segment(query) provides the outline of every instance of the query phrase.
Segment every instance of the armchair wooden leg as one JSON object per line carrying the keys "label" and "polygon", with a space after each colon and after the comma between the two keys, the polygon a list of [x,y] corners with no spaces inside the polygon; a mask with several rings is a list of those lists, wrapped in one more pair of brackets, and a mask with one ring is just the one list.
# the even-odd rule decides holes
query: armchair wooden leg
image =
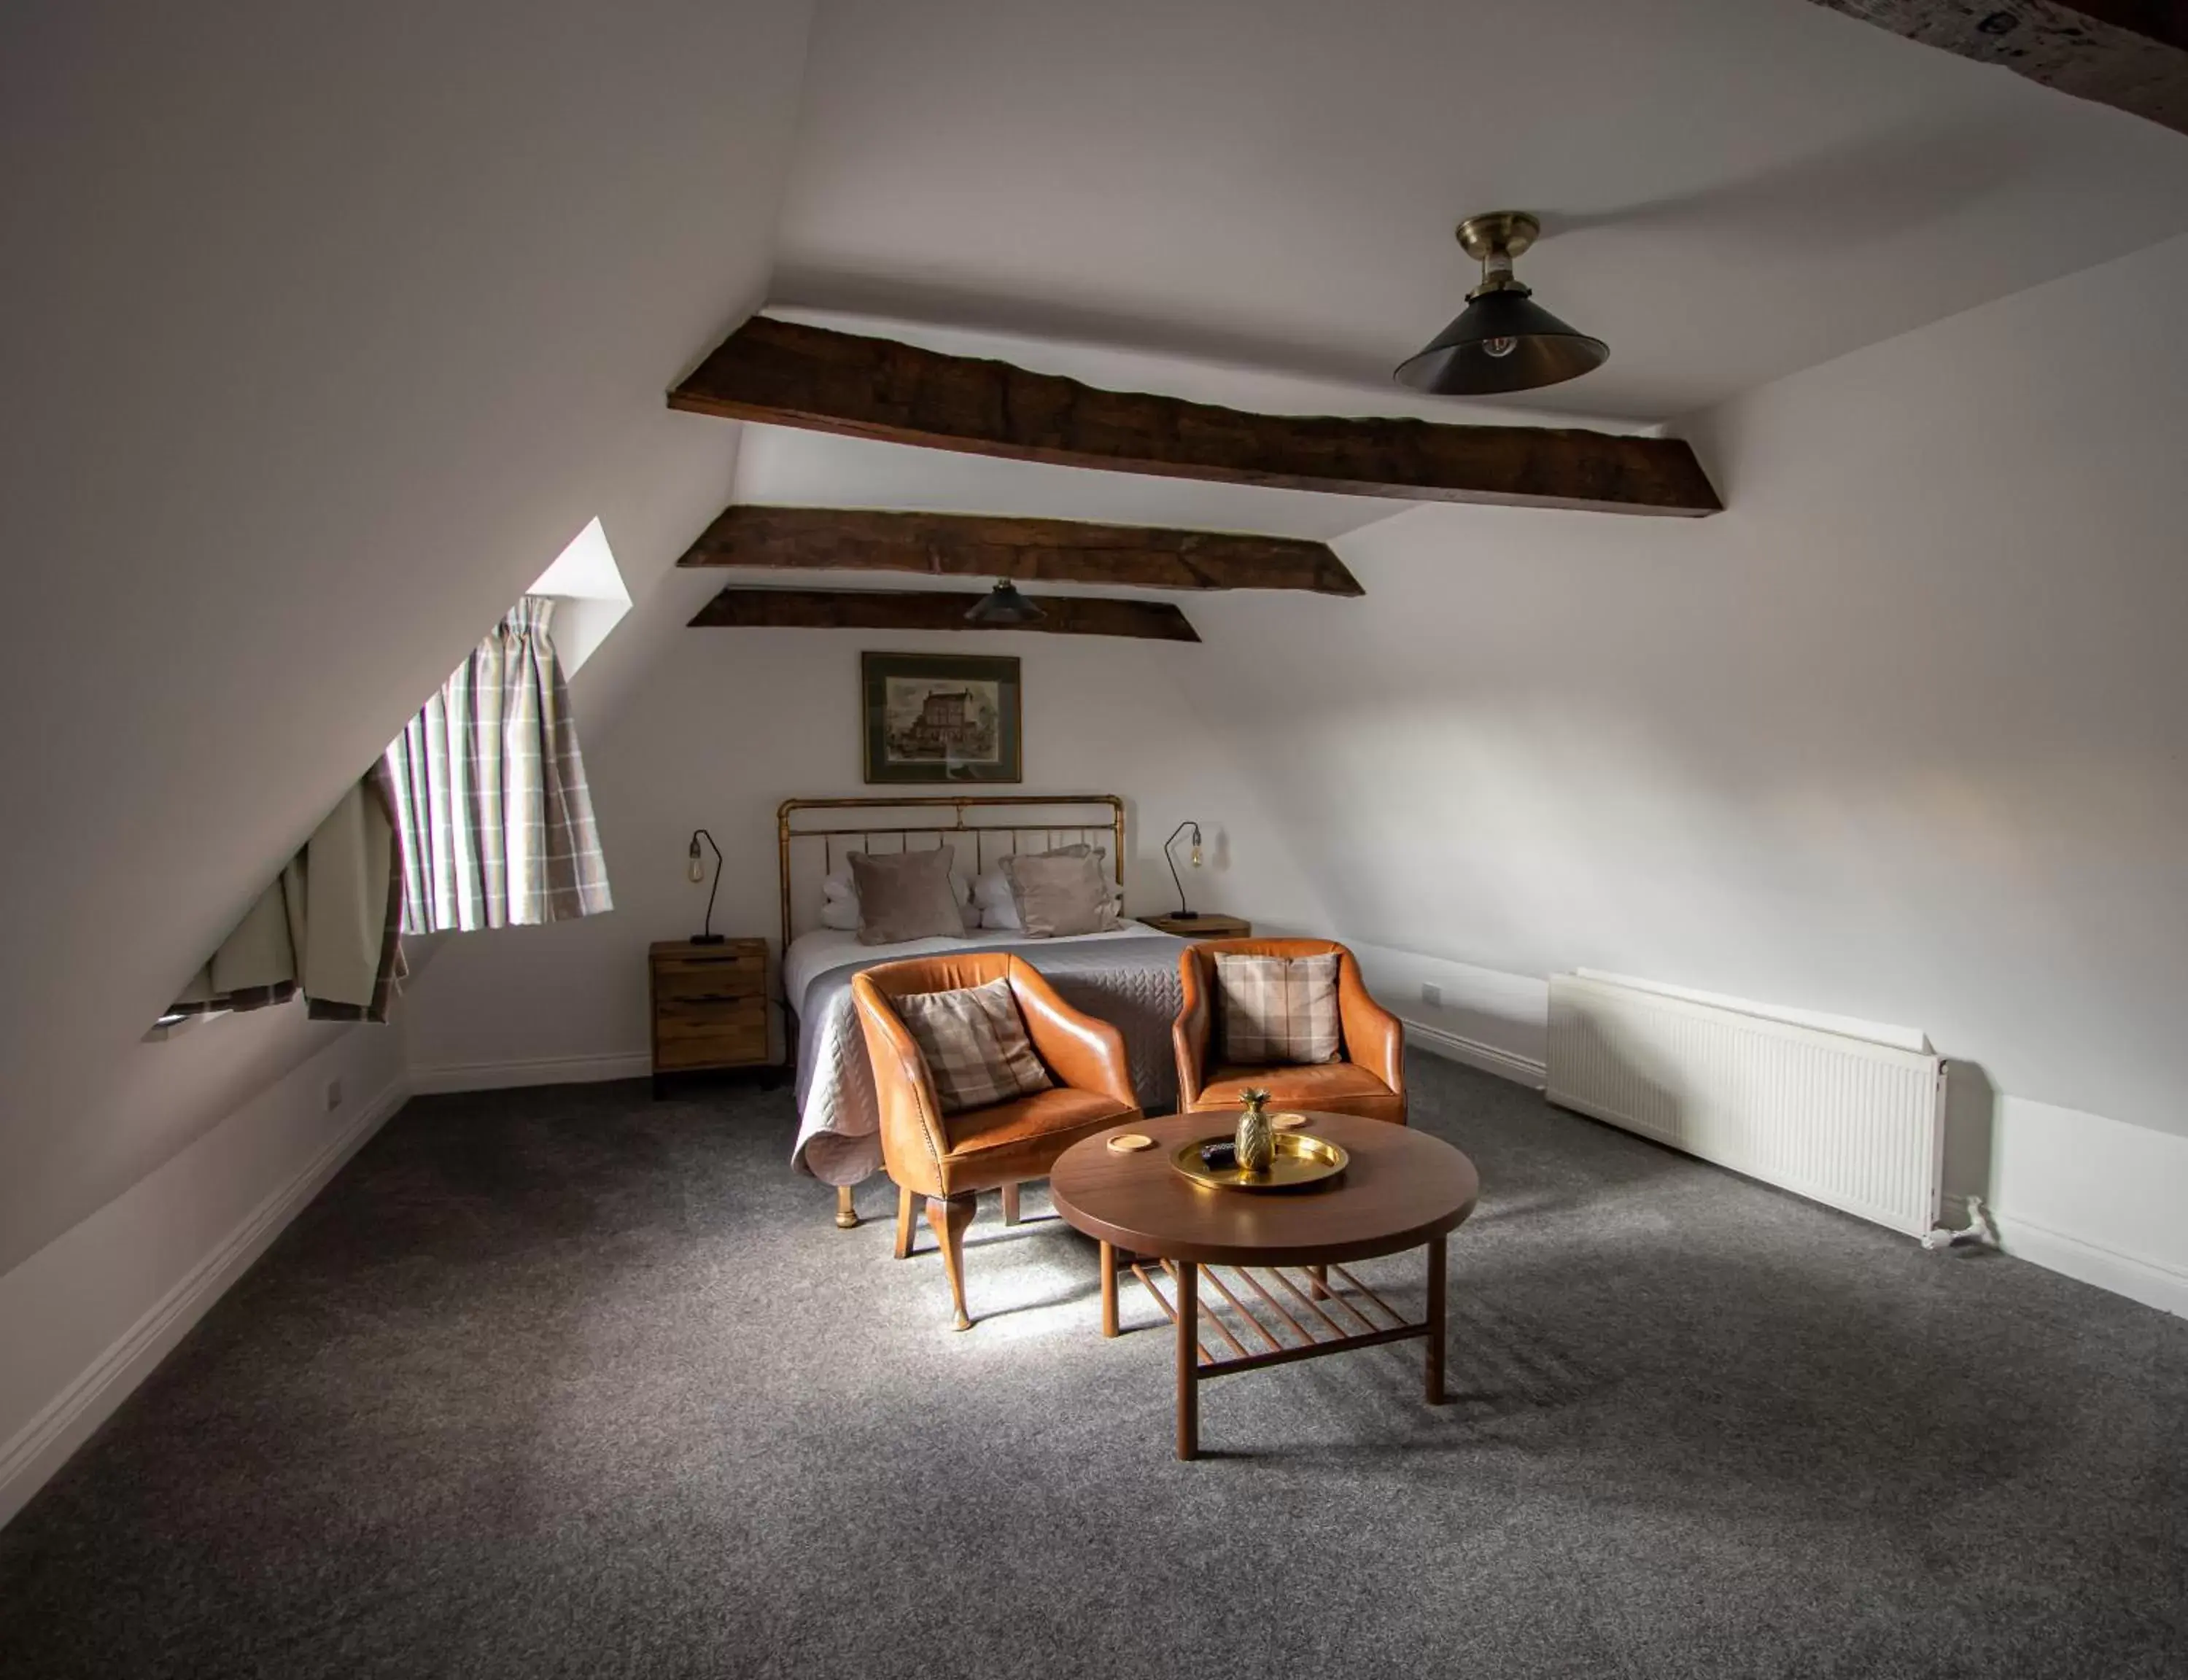
{"label": "armchair wooden leg", "polygon": [[848,1185],[839,1185],[837,1192],[837,1202],[834,1221],[837,1228],[847,1230],[855,1228],[860,1222],[854,1201],[852,1187]]}
{"label": "armchair wooden leg", "polygon": [[1015,1181],[1002,1186],[1001,1189],[1001,1210],[1004,1225],[1014,1226],[1020,1222],[1020,1185]]}
{"label": "armchair wooden leg", "polygon": [[955,1330],[964,1331],[973,1327],[966,1305],[962,1250],[963,1235],[973,1218],[977,1198],[969,1193],[950,1198],[928,1197],[925,1205],[926,1220],[939,1241],[956,1309]]}
{"label": "armchair wooden leg", "polygon": [[913,1192],[906,1187],[899,1187],[894,1255],[897,1260],[909,1259],[913,1250],[916,1226],[915,1197]]}

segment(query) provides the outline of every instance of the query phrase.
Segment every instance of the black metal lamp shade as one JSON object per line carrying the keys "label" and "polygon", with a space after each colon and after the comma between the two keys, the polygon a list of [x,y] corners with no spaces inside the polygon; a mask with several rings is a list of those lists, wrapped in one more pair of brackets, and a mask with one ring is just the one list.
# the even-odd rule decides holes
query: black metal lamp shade
{"label": "black metal lamp shade", "polygon": [[1525,287],[1515,284],[1480,294],[1429,346],[1399,365],[1394,375],[1400,383],[1432,394],[1491,395],[1542,387],[1571,380],[1603,364],[1609,354],[1606,343],[1582,333],[1533,302]]}
{"label": "black metal lamp shade", "polygon": [[966,615],[967,622],[978,625],[1005,628],[1022,626],[1039,622],[1046,617],[1043,611],[1018,592],[1009,579],[1000,579],[987,596],[982,597]]}

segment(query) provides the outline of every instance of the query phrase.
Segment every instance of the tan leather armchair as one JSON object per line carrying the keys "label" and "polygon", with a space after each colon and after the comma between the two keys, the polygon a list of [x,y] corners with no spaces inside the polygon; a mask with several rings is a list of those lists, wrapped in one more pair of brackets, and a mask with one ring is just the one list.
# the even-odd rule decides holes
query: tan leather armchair
{"label": "tan leather armchair", "polygon": [[[962,1266],[962,1242],[979,1190],[1001,1188],[1006,1222],[1016,1223],[1018,1185],[1046,1177],[1058,1156],[1080,1138],[1140,1117],[1122,1035],[1115,1026],[1071,1009],[1032,967],[1012,954],[998,952],[916,959],[875,966],[854,976],[851,988],[875,1074],[885,1166],[899,1192],[895,1254],[901,1260],[912,1252],[914,1198],[924,1196],[926,1219],[939,1240],[956,1309],[956,1329],[969,1329]],[[1034,1050],[1056,1083],[1052,1088],[1000,1104],[944,1116],[923,1056],[892,1003],[899,996],[976,987],[1000,978],[1008,979]]]}
{"label": "tan leather armchair", "polygon": [[[1317,1109],[1406,1124],[1402,1024],[1368,995],[1352,953],[1333,941],[1299,939],[1242,939],[1195,943],[1181,956],[1182,1006],[1173,1029],[1181,1112],[1238,1108],[1239,1091],[1250,1086],[1267,1089],[1275,1108]],[[1218,954],[1305,957],[1330,953],[1339,956],[1338,998],[1342,1034],[1341,1060],[1324,1064],[1259,1066],[1230,1063],[1221,1059],[1215,960]]]}

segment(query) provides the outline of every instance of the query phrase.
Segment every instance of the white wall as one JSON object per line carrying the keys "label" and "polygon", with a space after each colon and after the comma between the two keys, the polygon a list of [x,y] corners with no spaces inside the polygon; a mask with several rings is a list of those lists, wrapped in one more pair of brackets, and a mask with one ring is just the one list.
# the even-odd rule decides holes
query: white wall
{"label": "white wall", "polygon": [[[2005,1109],[2108,1117],[2039,1129],[2085,1145],[2045,1159],[2075,1187],[2050,1209],[2076,1241],[2106,1242],[2095,1209],[2143,1194],[2160,1162],[2176,1203],[2188,1190],[2188,1040],[2176,1018],[2188,988],[2188,241],[2178,240],[1782,380],[1689,423],[1730,510],[1699,523],[1461,507],[1421,507],[1336,542],[1369,593],[1353,612],[1260,595],[1222,597],[1198,613],[1210,648],[1187,679],[1203,710],[1248,774],[1294,776],[1318,793],[1290,807],[1296,851],[1338,930],[1365,943],[1525,983],[1582,965],[1926,1030],[1943,1054],[1978,1063]],[[1993,1145],[1993,1195],[2043,1221],[2016,1140],[2039,1134],[1999,1119]],[[1492,1005],[1448,1029],[1539,1057],[1539,1018]],[[2151,1260],[2188,1271],[2188,1239],[2177,1222],[2145,1228]]]}
{"label": "white wall", "polygon": [[[737,428],[668,414],[662,392],[762,297],[804,51],[806,0],[450,8],[402,0],[362,8],[250,0],[207,9],[107,0],[0,11],[0,194],[8,205],[8,261],[0,267],[0,386],[7,391],[0,523],[12,611],[0,675],[7,927],[0,962],[0,1517],[11,1511],[401,1093],[399,1029],[312,1025],[296,1007],[210,1022],[161,1045],[141,1035],[339,795],[532,578],[598,516],[635,590],[651,584],[724,499]],[[348,1098],[331,1117],[321,1105],[333,1069]]]}
{"label": "white wall", "polygon": [[[1209,846],[1200,880],[1187,882],[1196,908],[1229,908],[1300,922],[1322,915],[1289,854],[1287,803],[1264,800],[1204,728],[1178,683],[1202,651],[1188,645],[1002,633],[979,635],[680,629],[656,650],[646,681],[584,742],[617,909],[581,922],[451,938],[413,993],[412,1051],[416,1079],[428,1089],[505,1084],[533,1079],[632,1076],[647,1068],[646,944],[698,932],[708,890],[685,877],[691,830],[706,826],[725,854],[715,930],[774,939],[777,927],[775,808],[785,797],[888,793],[862,785],[859,659],[861,649],[1013,654],[1022,660],[1025,783],[995,792],[1121,792],[1128,801],[1127,910],[1156,914],[1176,905],[1159,844],[1182,818],[1201,820]],[[719,579],[679,578],[642,612],[686,618]]]}
{"label": "white wall", "polygon": [[662,392],[761,296],[803,51],[806,7],[761,1],[452,8],[408,1],[358,9],[251,1],[209,10],[130,3],[10,7],[0,24],[0,192],[9,206],[10,260],[0,271],[0,379],[8,394],[0,549],[17,573],[0,697],[14,724],[0,739],[8,927],[0,964],[0,1270],[21,1260],[188,1146],[296,1058],[301,1041],[265,1058],[245,1033],[207,1031],[192,1055],[234,1051],[232,1070],[196,1068],[171,1088],[181,1045],[139,1046],[138,1036],[329,807],[521,589],[596,514],[639,585],[720,505],[736,429],[666,413]]}

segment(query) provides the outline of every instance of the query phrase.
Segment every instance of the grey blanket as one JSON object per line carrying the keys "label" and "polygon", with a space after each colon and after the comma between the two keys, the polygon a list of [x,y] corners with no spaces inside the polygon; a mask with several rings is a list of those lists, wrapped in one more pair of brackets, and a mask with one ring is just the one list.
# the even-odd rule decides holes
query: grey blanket
{"label": "grey blanket", "polygon": [[[967,947],[950,956],[992,950],[1007,950],[1029,961],[1072,1007],[1117,1025],[1125,1038],[1135,1091],[1143,1111],[1164,1113],[1175,1107],[1176,1079],[1170,1029],[1181,1001],[1178,958],[1186,942],[1166,934],[1142,937]],[[860,970],[891,959],[878,956],[823,971],[808,987],[799,1022],[797,1091],[801,1124],[793,1154],[794,1166],[829,1183],[853,1185],[881,1168],[877,1097],[867,1051],[850,995],[850,980]]]}

